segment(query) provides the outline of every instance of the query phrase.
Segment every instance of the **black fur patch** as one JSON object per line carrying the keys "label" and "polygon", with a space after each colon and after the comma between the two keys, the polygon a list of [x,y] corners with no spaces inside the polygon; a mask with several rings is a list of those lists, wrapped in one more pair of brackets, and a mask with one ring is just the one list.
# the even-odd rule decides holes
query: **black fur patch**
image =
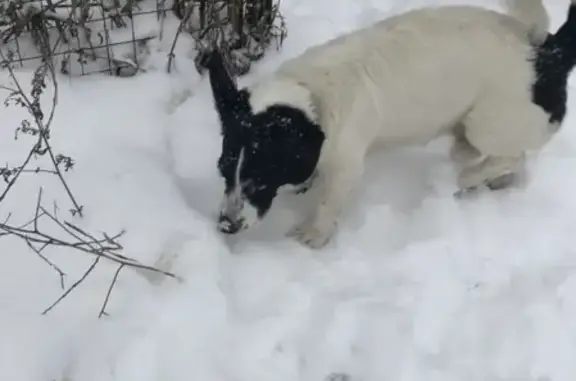
{"label": "black fur patch", "polygon": [[[236,120],[223,121],[223,138],[222,151],[218,164],[219,171],[225,180],[227,194],[236,187],[236,173],[240,164],[239,177],[242,193],[250,204],[256,208],[260,218],[269,210],[279,187],[286,185],[298,185],[303,183],[313,175],[318,161],[325,136],[320,127],[309,119],[304,112],[296,108],[283,105],[274,105],[257,114],[251,114],[244,123],[239,124]],[[241,151],[243,156],[240,161]]]}
{"label": "black fur patch", "polygon": [[533,102],[543,108],[549,115],[549,122],[554,123],[561,124],[565,117],[567,109],[567,86],[568,78],[576,63],[576,6],[571,5],[568,16],[566,21],[555,34],[549,34],[544,43],[539,46],[535,47],[534,69],[536,74],[536,80],[532,88],[532,94]]}
{"label": "black fur patch", "polygon": [[[206,54],[202,61],[209,71],[209,75],[214,101],[220,120],[223,138],[221,155],[218,161],[218,168],[225,181],[225,191],[228,195],[240,186],[242,191],[240,197],[257,209],[260,218],[269,210],[279,187],[286,185],[300,185],[310,178],[315,171],[325,137],[319,125],[310,120],[302,110],[288,105],[273,105],[261,112],[254,114],[249,102],[250,94],[246,89],[238,90],[234,81],[227,69],[222,53],[216,49]],[[238,225],[238,221],[231,221],[234,225]]]}

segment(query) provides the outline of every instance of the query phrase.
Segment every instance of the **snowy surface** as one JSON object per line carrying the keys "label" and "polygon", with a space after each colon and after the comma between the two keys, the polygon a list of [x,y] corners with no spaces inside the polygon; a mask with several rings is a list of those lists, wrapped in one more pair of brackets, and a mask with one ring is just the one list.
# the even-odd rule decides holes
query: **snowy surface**
{"label": "snowy surface", "polygon": [[[576,128],[576,99],[571,91],[570,113],[562,131],[531,165],[528,187],[465,201],[453,200],[454,175],[444,142],[374,155],[359,194],[334,242],[323,251],[311,252],[282,235],[306,207],[308,196],[286,196],[279,201],[263,227],[234,240],[225,240],[215,231],[214,218],[223,186],[215,168],[221,140],[207,82],[196,74],[190,59],[190,41],[183,38],[178,46],[177,72],[164,74],[169,38],[155,47],[146,74],[127,79],[100,77],[60,78],[60,100],[53,127],[54,146],[78,162],[66,178],[87,211],[83,221],[74,221],[89,230],[113,233],[126,228],[125,254],[148,264],[170,265],[184,282],[146,278],[128,269],[122,273],[110,301],[109,318],[96,318],[116,267],[103,263],[83,285],[46,317],[39,314],[61,294],[58,275],[18,240],[0,238],[0,380],[13,381],[316,381],[329,380],[396,381],[573,381],[576,370]],[[241,83],[248,83],[306,47],[356,27],[421,4],[456,4],[462,1],[388,0],[283,0],[290,34],[281,52],[271,51]],[[32,213],[38,185],[44,184],[47,199],[66,201],[58,183],[48,176],[26,176],[0,209],[1,219],[9,211],[24,218]],[[13,129],[24,116],[22,109],[12,108],[1,110],[0,158],[15,165],[31,140],[13,140]],[[91,258],[64,249],[45,253],[68,274],[68,286],[91,264]],[[548,0],[554,29],[563,21],[569,0]],[[468,2],[498,8],[497,2]],[[29,82],[29,72],[18,73],[24,82]]]}

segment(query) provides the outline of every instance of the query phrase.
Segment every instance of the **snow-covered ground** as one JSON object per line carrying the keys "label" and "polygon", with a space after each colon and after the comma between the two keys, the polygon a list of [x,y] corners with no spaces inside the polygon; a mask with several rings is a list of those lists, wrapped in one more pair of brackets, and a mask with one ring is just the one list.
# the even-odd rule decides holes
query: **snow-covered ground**
{"label": "snow-covered ground", "polygon": [[[453,200],[454,175],[444,142],[372,156],[362,188],[335,241],[325,251],[311,252],[282,235],[304,210],[309,196],[287,196],[280,200],[263,226],[236,239],[224,239],[215,231],[214,216],[223,186],[215,168],[221,139],[207,81],[198,77],[187,54],[189,43],[184,37],[178,48],[177,73],[163,73],[170,40],[157,46],[146,74],[126,79],[97,76],[60,80],[60,99],[53,127],[53,142],[57,150],[72,156],[78,164],[65,178],[87,211],[83,221],[75,221],[87,230],[113,233],[126,228],[124,253],[146,264],[169,266],[183,281],[145,277],[128,269],[121,274],[110,301],[108,318],[96,318],[117,267],[104,263],[76,291],[45,317],[39,314],[62,293],[58,275],[19,240],[0,238],[0,381],[314,381],[333,380],[376,381],[575,381],[576,364],[576,99],[572,90],[569,116],[562,131],[532,165],[529,187],[463,201]],[[387,0],[284,0],[282,5],[290,33],[281,52],[271,51],[241,83],[248,83],[306,47],[393,13],[426,4],[457,4],[463,1]],[[0,209],[0,219],[9,211],[24,218],[33,212],[38,184],[44,184],[46,200],[67,201],[56,179],[45,175],[26,175]],[[29,138],[13,139],[13,132],[25,111],[13,107],[0,111],[0,161],[16,164],[30,144]],[[93,259],[73,251],[53,250],[45,253],[67,273],[67,286],[80,277]],[[564,19],[569,0],[547,0],[555,29]],[[498,3],[478,0],[467,2],[498,8]],[[30,73],[18,73],[25,83]]]}

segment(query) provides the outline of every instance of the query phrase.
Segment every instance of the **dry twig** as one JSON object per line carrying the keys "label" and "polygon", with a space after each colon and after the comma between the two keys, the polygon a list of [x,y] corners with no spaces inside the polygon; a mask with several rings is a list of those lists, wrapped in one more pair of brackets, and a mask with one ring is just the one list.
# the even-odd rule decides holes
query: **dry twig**
{"label": "dry twig", "polygon": [[[55,203],[52,213],[44,207],[43,190],[40,186],[34,208],[34,215],[28,222],[19,225],[11,223],[12,213],[8,215],[0,225],[0,239],[7,236],[20,238],[27,247],[53,269],[59,276],[61,288],[65,290],[61,296],[42,313],[45,314],[49,312],[76,289],[93,271],[102,259],[117,263],[119,268],[114,277],[99,315],[104,316],[106,307],[121,268],[128,267],[159,273],[174,278],[174,274],[143,264],[122,254],[123,247],[118,241],[124,235],[123,231],[114,235],[103,233],[102,237],[98,237],[75,224],[58,216],[58,208]],[[8,71],[14,85],[1,87],[9,92],[5,104],[23,107],[31,117],[31,121],[24,120],[17,129],[15,139],[21,134],[34,136],[33,144],[20,165],[13,167],[0,168],[0,174],[6,183],[6,187],[0,194],[0,206],[4,201],[24,174],[36,174],[41,173],[55,176],[62,186],[72,207],[69,211],[73,217],[83,217],[83,207],[78,202],[63,174],[75,167],[72,158],[55,152],[50,142],[50,130],[58,101],[58,86],[54,69],[50,60],[46,58],[40,67],[35,70],[30,93],[26,93],[20,83],[13,68],[0,50],[0,66]],[[64,248],[94,256],[94,260],[83,276],[67,288],[65,286],[65,273],[47,257],[46,251],[51,248]],[[41,97],[47,87],[49,81],[54,91],[51,108],[47,118],[42,108]],[[43,157],[49,158],[50,167],[32,166],[33,160]]]}
{"label": "dry twig", "polygon": [[107,293],[103,304],[99,314],[99,319],[103,316],[108,316],[106,309],[113,289],[117,281],[119,275],[125,265],[123,264],[117,268]]}
{"label": "dry twig", "polygon": [[47,308],[42,312],[42,315],[46,315],[74,291],[81,283],[85,281],[87,277],[91,274],[96,267],[102,257],[97,257],[80,278],[69,287],[60,297]]}
{"label": "dry twig", "polygon": [[[204,69],[201,63],[203,54],[217,46],[227,56],[233,75],[242,75],[248,72],[252,62],[260,59],[271,42],[275,40],[279,48],[286,35],[286,29],[283,17],[279,10],[279,0],[274,6],[271,0],[175,0],[173,11],[181,20],[168,57],[167,72],[171,71],[175,47],[180,34],[185,31],[194,38],[197,52],[196,67],[201,73]],[[198,12],[197,18],[193,18],[194,12]],[[275,25],[278,20],[280,25]]]}

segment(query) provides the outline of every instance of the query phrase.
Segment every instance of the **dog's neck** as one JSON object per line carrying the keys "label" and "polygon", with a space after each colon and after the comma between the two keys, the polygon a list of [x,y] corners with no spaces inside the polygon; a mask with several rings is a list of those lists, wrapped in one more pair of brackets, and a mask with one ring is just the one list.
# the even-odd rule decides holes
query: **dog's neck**
{"label": "dog's neck", "polygon": [[313,123],[319,123],[319,119],[318,108],[311,91],[304,85],[294,80],[287,78],[274,76],[257,83],[250,87],[250,103],[253,113],[256,114],[265,110],[269,107],[275,105],[283,105],[295,108],[301,110]]}

